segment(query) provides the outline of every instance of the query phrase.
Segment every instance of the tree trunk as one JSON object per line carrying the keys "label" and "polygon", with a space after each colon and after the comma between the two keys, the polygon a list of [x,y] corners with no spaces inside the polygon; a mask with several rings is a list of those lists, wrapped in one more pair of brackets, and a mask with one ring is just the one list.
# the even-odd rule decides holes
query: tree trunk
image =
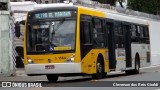
{"label": "tree trunk", "polygon": [[124,2],[119,1],[119,3],[122,9],[123,7],[124,9],[123,3]]}

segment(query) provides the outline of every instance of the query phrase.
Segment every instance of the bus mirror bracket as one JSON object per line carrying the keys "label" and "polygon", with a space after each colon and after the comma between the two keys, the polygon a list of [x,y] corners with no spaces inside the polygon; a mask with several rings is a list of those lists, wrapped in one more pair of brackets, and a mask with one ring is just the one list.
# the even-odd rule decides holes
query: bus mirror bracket
{"label": "bus mirror bracket", "polygon": [[25,20],[21,21],[20,20],[20,24],[25,25]]}

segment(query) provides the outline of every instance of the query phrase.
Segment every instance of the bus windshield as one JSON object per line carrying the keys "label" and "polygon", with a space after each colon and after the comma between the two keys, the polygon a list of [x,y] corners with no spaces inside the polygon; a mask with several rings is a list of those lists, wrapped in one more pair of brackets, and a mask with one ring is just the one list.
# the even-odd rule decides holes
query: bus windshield
{"label": "bus windshield", "polygon": [[71,20],[62,19],[58,20],[35,20],[28,23],[27,38],[27,52],[50,52],[59,51],[70,50],[74,50],[75,48],[75,34],[76,24],[76,20]]}

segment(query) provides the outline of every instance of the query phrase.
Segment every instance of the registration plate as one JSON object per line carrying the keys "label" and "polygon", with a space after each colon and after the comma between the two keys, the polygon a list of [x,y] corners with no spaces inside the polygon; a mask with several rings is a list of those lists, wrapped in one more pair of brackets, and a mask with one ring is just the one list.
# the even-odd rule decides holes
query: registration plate
{"label": "registration plate", "polygon": [[56,67],[53,65],[47,65],[46,64],[45,69],[54,69]]}

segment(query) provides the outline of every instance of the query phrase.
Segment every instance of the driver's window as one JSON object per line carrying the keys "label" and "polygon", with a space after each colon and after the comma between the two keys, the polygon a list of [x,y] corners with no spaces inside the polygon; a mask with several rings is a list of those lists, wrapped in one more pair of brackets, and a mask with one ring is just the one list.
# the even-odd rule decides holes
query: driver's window
{"label": "driver's window", "polygon": [[91,35],[90,30],[90,22],[86,21],[81,21],[80,25],[81,23],[80,27],[81,33],[81,43],[84,44],[90,44],[91,42],[91,37],[90,33]]}

